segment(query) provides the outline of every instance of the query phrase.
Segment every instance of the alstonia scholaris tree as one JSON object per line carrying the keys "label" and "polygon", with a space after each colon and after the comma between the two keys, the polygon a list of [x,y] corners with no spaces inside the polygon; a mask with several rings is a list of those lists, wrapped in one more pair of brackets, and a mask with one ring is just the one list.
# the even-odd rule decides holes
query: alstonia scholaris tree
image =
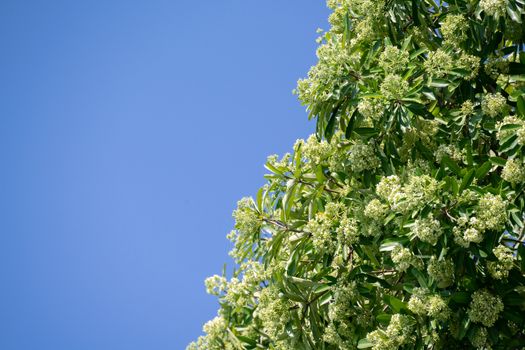
{"label": "alstonia scholaris tree", "polygon": [[525,27],[525,0],[463,0],[444,2],[428,0],[329,0],[331,28],[319,37],[318,62],[298,85],[296,93],[317,123],[316,135],[296,142],[292,154],[267,159],[268,183],[252,198],[241,199],[235,212],[235,229],[229,236],[235,245],[231,253],[239,267],[231,279],[216,275],[206,280],[207,291],[221,301],[218,316],[204,326],[205,335],[187,349],[522,349],[525,345],[525,247],[524,242],[525,172]]}

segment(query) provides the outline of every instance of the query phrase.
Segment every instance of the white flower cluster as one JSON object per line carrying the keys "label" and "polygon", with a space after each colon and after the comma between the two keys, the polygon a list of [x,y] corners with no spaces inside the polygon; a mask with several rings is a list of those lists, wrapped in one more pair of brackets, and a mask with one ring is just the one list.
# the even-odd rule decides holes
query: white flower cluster
{"label": "white flower cluster", "polygon": [[415,176],[410,176],[406,185],[402,186],[399,178],[395,175],[382,178],[376,187],[376,194],[390,204],[392,210],[404,212],[424,207],[426,205],[437,202],[437,194],[440,185],[437,181],[428,175]]}
{"label": "white flower cluster", "polygon": [[414,327],[414,320],[409,316],[398,314],[393,315],[387,328],[384,330],[379,329],[369,333],[366,338],[373,344],[372,350],[396,350],[404,345],[411,344],[416,340],[413,333]]}
{"label": "white flower cluster", "polygon": [[217,275],[212,275],[214,276],[209,277],[205,280],[205,284],[206,290],[208,294],[217,296],[221,294],[225,291],[226,291],[227,285],[227,281],[225,277]]}
{"label": "white flower cluster", "polygon": [[348,82],[348,72],[359,62],[360,54],[347,49],[341,49],[341,44],[337,37],[333,37],[333,40],[328,41],[319,47],[317,51],[318,63],[309,70],[308,74],[308,78],[299,80],[295,92],[303,103],[308,104],[326,101],[333,97],[334,90],[338,87]]}
{"label": "white flower cluster", "polygon": [[500,245],[492,250],[497,260],[495,261],[488,261],[487,266],[488,270],[491,276],[496,279],[503,279],[507,278],[510,271],[513,267],[514,259],[513,251],[509,248],[503,245]]}
{"label": "white flower cluster", "polygon": [[367,98],[362,98],[357,106],[359,113],[369,120],[379,120],[383,115],[385,107],[381,99]]}
{"label": "white flower cluster", "polygon": [[310,135],[308,139],[305,141],[301,139],[297,140],[294,146],[294,150],[298,151],[301,147],[301,151],[306,161],[306,162],[302,164],[306,164],[314,168],[321,164],[327,165],[331,171],[340,171],[344,169],[344,164],[348,157],[346,150],[338,144],[341,135],[337,132],[330,143],[325,140],[319,141],[315,135]]}
{"label": "white flower cluster", "polygon": [[376,187],[376,191],[377,195],[386,201],[390,204],[394,204],[400,199],[399,195],[401,194],[401,181],[399,177],[395,175],[389,175],[391,176],[383,177],[380,181]]}
{"label": "white flower cluster", "polygon": [[445,300],[441,296],[437,295],[433,295],[428,291],[422,288],[414,288],[413,293],[408,303],[408,308],[413,312],[421,316],[427,316],[433,319],[443,321],[447,320],[450,316],[451,312]]}
{"label": "white flower cluster", "polygon": [[503,15],[505,12],[506,4],[506,0],[480,0],[479,5],[480,9],[484,11],[487,15],[492,16]]}
{"label": "white flower cluster", "polygon": [[514,184],[521,183],[525,181],[525,168],[522,162],[515,158],[511,159],[508,159],[501,173],[501,177],[506,181]]}
{"label": "white flower cluster", "polygon": [[435,179],[428,175],[423,175],[419,176],[412,176],[408,179],[408,183],[403,187],[404,197],[404,203],[399,203],[400,209],[407,211],[413,210],[417,208],[421,208],[437,201],[437,195],[440,185]]}
{"label": "white flower cluster", "polygon": [[440,225],[439,221],[434,219],[432,215],[429,215],[429,217],[421,219],[417,219],[414,224],[411,228],[411,232],[414,236],[418,237],[421,241],[426,242],[432,245],[435,245],[442,234],[443,233]]}
{"label": "white flower cluster", "polygon": [[407,81],[403,79],[400,75],[394,74],[388,74],[384,79],[380,86],[380,90],[382,95],[388,100],[399,100],[405,96],[409,89],[409,85]]}
{"label": "white flower cluster", "polygon": [[435,77],[442,77],[446,75],[454,66],[453,59],[451,55],[447,52],[441,48],[429,53],[427,59],[424,63],[424,67],[427,73],[428,74]]}
{"label": "white flower cluster", "polygon": [[480,58],[476,56],[467,54],[461,53],[457,61],[457,67],[465,70],[469,72],[469,74],[468,75],[464,77],[464,79],[469,80],[471,80],[477,77],[479,71],[480,65]]}
{"label": "white flower cluster", "polygon": [[488,339],[488,333],[485,327],[482,327],[478,328],[470,339],[471,340],[471,344],[477,349],[484,350],[489,350],[491,349],[488,344],[487,337]]}
{"label": "white flower cluster", "polygon": [[262,226],[262,221],[260,217],[254,209],[253,199],[246,197],[237,202],[237,209],[232,213],[235,220],[235,230],[232,230],[227,236],[228,239],[234,243],[234,247],[230,253],[231,256],[240,261],[245,251],[251,249],[255,238],[259,237]]}
{"label": "white flower cluster", "polygon": [[440,163],[445,155],[446,156],[447,156],[451,159],[457,162],[462,162],[465,156],[465,151],[460,150],[456,145],[450,144],[451,145],[445,144],[440,144],[434,154],[437,162]]}
{"label": "white flower cluster", "polygon": [[463,42],[466,38],[466,34],[468,27],[467,21],[463,15],[458,14],[456,15],[447,15],[441,24],[440,29],[444,39],[453,46],[457,46]]}
{"label": "white flower cluster", "polygon": [[248,261],[240,265],[239,272],[242,272],[242,277],[233,277],[226,286],[227,291],[223,299],[235,308],[240,309],[254,304],[253,296],[255,291],[259,290],[261,284],[266,278],[265,271],[263,265],[255,261]]}
{"label": "white flower cluster", "polygon": [[385,72],[390,73],[396,73],[402,71],[406,69],[409,62],[409,54],[406,50],[401,50],[395,46],[388,45],[381,54],[379,58],[379,66],[382,67]]}
{"label": "white flower cluster", "polygon": [[464,101],[461,107],[461,115],[465,116],[469,116],[473,114],[474,114],[474,105],[471,100],[468,100]]}
{"label": "white flower cluster", "polygon": [[359,238],[359,230],[358,223],[356,219],[345,216],[341,219],[340,224],[337,228],[336,231],[339,243],[343,244],[348,246],[357,242]]}
{"label": "white flower cluster", "polygon": [[356,299],[359,295],[357,288],[356,282],[352,282],[347,285],[336,285],[334,289],[333,298],[333,302],[329,304],[328,311],[328,315],[329,319],[333,322],[345,322],[350,316],[354,314],[354,304]]}
{"label": "white flower cluster", "polygon": [[401,272],[406,271],[411,265],[421,270],[422,266],[422,262],[414,255],[410,249],[397,245],[391,252],[391,258],[396,267],[397,270]]}
{"label": "white flower cluster", "polygon": [[369,202],[365,208],[364,213],[365,216],[369,218],[374,220],[381,221],[385,216],[387,212],[387,206],[382,203],[381,202],[381,201],[377,199],[374,199]]}
{"label": "white flower cluster", "polygon": [[306,159],[312,163],[317,165],[325,161],[330,157],[333,152],[331,145],[325,140],[319,141],[315,135],[310,135],[306,142],[299,140],[295,143],[302,142],[302,151]]}
{"label": "white flower cluster", "polygon": [[506,101],[505,97],[500,94],[502,93],[496,93],[492,94],[486,94],[483,99],[481,103],[482,113],[490,117],[495,117],[502,114],[506,111],[507,107]]}
{"label": "white flower cluster", "polygon": [[278,288],[273,284],[262,290],[259,297],[259,302],[254,314],[261,322],[263,326],[263,330],[270,338],[275,340],[285,334],[285,328],[287,324],[291,319],[291,310],[290,312],[291,303],[282,297]]}
{"label": "white flower cluster", "polygon": [[454,264],[452,260],[444,258],[442,259],[438,259],[434,256],[432,256],[428,264],[427,271],[430,277],[437,281],[439,288],[445,288],[449,286],[453,283],[454,279]]}
{"label": "white flower cluster", "polygon": [[503,311],[504,305],[500,297],[492,295],[491,293],[484,289],[477,291],[473,293],[471,302],[469,306],[468,313],[470,320],[474,322],[483,324],[484,326],[489,327],[493,326],[499,317],[499,314]]}
{"label": "white flower cluster", "polygon": [[228,326],[226,321],[223,316],[220,315],[207,322],[203,327],[204,336],[200,336],[196,342],[193,342],[187,346],[186,350],[233,350],[235,349],[231,343],[232,342],[227,341],[227,332]]}
{"label": "white flower cluster", "polygon": [[365,170],[372,170],[378,168],[380,165],[380,160],[376,155],[373,146],[367,145],[361,143],[357,143],[352,145],[349,152],[348,161],[349,159],[351,169],[356,173],[359,173]]}
{"label": "white flower cluster", "polygon": [[342,203],[331,202],[327,204],[324,212],[320,212],[305,225],[305,231],[312,233],[312,241],[316,249],[333,251],[336,247],[338,243],[344,245],[349,245],[358,241],[359,237],[358,223],[355,219],[346,215],[346,209]]}
{"label": "white flower cluster", "polygon": [[460,216],[457,221],[458,225],[453,228],[454,240],[457,244],[465,248],[469,247],[471,243],[478,243],[482,242],[484,238],[483,231],[480,221],[475,217],[469,218],[465,216]]}
{"label": "white flower cluster", "polygon": [[507,204],[499,195],[494,195],[490,193],[486,194],[480,198],[478,206],[478,218],[480,222],[480,227],[487,230],[501,230],[506,222],[507,216],[506,208]]}

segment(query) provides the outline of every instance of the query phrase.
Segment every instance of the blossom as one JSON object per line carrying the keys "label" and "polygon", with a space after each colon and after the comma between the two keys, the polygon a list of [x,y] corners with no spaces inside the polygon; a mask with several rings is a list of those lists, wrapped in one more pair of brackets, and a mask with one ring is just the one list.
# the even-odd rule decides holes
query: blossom
{"label": "blossom", "polygon": [[394,175],[389,175],[391,176],[383,177],[379,182],[376,187],[376,192],[378,196],[387,201],[391,203],[395,202],[396,196],[401,190],[401,182],[398,176]]}
{"label": "blossom", "polygon": [[409,316],[398,314],[393,315],[387,328],[385,331],[381,330],[376,330],[367,334],[367,339],[374,344],[371,350],[396,350],[400,347],[406,344],[414,343],[413,328],[414,321]]}
{"label": "blossom", "polygon": [[504,0],[482,0],[479,2],[479,6],[487,15],[492,16],[496,16],[502,14],[506,13],[505,12],[506,1]]}
{"label": "blossom", "polygon": [[358,112],[366,118],[372,120],[379,120],[383,114],[385,108],[382,101],[380,99],[364,98],[359,101],[357,106]]}
{"label": "blossom", "polygon": [[396,73],[405,69],[406,69],[409,61],[409,55],[407,51],[400,50],[397,46],[388,45],[381,54],[379,58],[379,65],[383,68],[385,72],[390,73]]}
{"label": "blossom", "polygon": [[426,205],[435,202],[437,199],[437,192],[439,188],[439,184],[437,180],[428,175],[423,175],[419,176],[411,176],[409,179],[407,184],[403,187],[404,197],[404,202],[398,206],[404,211],[412,210],[416,208],[421,208]]}
{"label": "blossom", "polygon": [[445,40],[455,46],[457,46],[463,42],[466,38],[466,32],[468,28],[468,24],[464,16],[459,14],[456,15],[452,14],[451,15],[447,15],[441,24],[440,30]]}
{"label": "blossom", "polygon": [[507,108],[505,96],[504,98],[500,93],[495,93],[493,94],[486,94],[481,103],[482,112],[486,115],[491,117],[495,117],[503,113]]}
{"label": "blossom", "polygon": [[217,296],[219,295],[226,290],[227,285],[227,281],[225,277],[217,275],[212,275],[214,276],[209,277],[205,280],[205,284],[206,290],[208,294]]}
{"label": "blossom", "polygon": [[525,168],[522,162],[515,159],[508,159],[502,171],[501,176],[505,181],[515,184],[520,183],[525,181]]}
{"label": "blossom", "polygon": [[427,59],[424,63],[425,70],[429,75],[437,77],[442,77],[449,71],[453,68],[453,59],[451,55],[442,49],[438,49],[429,53]]}
{"label": "blossom", "polygon": [[380,166],[380,160],[376,155],[373,146],[357,143],[352,145],[350,149],[348,159],[352,170],[357,173],[361,172],[365,170],[372,170]]}
{"label": "blossom", "polygon": [[411,250],[398,245],[391,252],[391,258],[393,262],[396,266],[396,269],[401,272],[407,270],[411,265],[417,268],[421,267],[421,263],[412,252]]}
{"label": "blossom", "polygon": [[503,310],[504,306],[502,301],[500,297],[492,295],[489,291],[483,289],[477,291],[473,293],[471,302],[469,308],[467,312],[471,321],[482,324],[487,327],[492,327],[499,317],[499,315]]}
{"label": "blossom", "polygon": [[426,242],[432,245],[435,245],[442,233],[439,221],[434,219],[432,215],[427,218],[421,219],[417,219],[411,229],[412,234],[417,237],[422,241]]}
{"label": "blossom", "polygon": [[474,114],[474,105],[471,100],[467,100],[465,101],[464,101],[461,107],[461,114],[464,116],[468,116]]}
{"label": "blossom", "polygon": [[479,226],[485,229],[492,230],[497,230],[501,229],[506,221],[507,217],[506,208],[506,202],[499,195],[495,195],[488,193],[480,198],[478,206],[478,212]]}
{"label": "blossom", "polygon": [[514,257],[513,253],[511,249],[503,245],[500,245],[492,250],[497,260],[495,261],[488,261],[487,266],[488,270],[491,276],[496,279],[502,279],[507,278],[510,270],[512,269],[514,261]]}
{"label": "blossom", "polygon": [[444,258],[438,259],[434,256],[432,256],[428,264],[427,271],[429,276],[438,282],[438,287],[445,288],[449,286],[453,283],[454,279],[454,264],[452,260]]}
{"label": "blossom", "polygon": [[469,73],[468,75],[464,77],[467,80],[471,80],[475,78],[478,74],[480,66],[480,58],[476,56],[466,54],[462,53],[457,61],[457,64],[458,68],[461,68],[468,71]]}
{"label": "blossom", "polygon": [[386,214],[387,206],[381,203],[381,201],[377,199],[374,199],[369,202],[365,208],[364,213],[364,215],[372,219],[377,220],[382,220]]}
{"label": "blossom", "polygon": [[338,237],[338,241],[342,244],[349,245],[357,242],[359,238],[359,231],[358,224],[357,220],[348,217],[344,217],[341,221],[339,226],[336,230]]}
{"label": "blossom", "polygon": [[488,333],[485,327],[479,327],[475,332],[471,338],[470,337],[472,345],[478,349],[490,349],[487,345],[487,341]]}
{"label": "blossom", "polygon": [[279,289],[273,284],[262,290],[259,297],[259,302],[254,314],[262,323],[264,332],[269,335],[271,339],[276,339],[283,335],[285,330],[286,324],[291,320],[290,303],[280,295]]}
{"label": "blossom", "polygon": [[383,96],[388,100],[399,100],[405,96],[409,89],[409,83],[400,76],[395,74],[388,74],[384,79],[380,86],[380,90]]}

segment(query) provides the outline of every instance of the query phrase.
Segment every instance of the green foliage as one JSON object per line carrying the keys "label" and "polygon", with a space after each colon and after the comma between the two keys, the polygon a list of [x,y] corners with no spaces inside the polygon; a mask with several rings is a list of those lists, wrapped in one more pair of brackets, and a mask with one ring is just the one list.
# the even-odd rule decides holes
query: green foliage
{"label": "green foliage", "polygon": [[220,299],[219,315],[204,326],[205,335],[187,349],[490,349],[515,349],[525,347],[525,247],[524,243],[525,173],[524,154],[525,136],[525,0],[484,0],[437,2],[426,0],[329,0],[331,29],[319,37],[318,64],[311,69],[306,79],[298,81],[297,94],[317,124],[316,135],[296,143],[291,154],[267,159],[267,183],[253,199],[243,199],[234,213],[236,227],[229,236],[235,244],[232,254],[239,267],[231,279],[216,275],[206,281],[207,290]]}

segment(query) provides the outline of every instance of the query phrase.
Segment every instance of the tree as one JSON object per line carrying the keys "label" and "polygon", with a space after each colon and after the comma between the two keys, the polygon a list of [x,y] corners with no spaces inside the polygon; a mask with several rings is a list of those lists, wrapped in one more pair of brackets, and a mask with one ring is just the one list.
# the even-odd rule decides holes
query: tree
{"label": "tree", "polygon": [[516,349],[525,347],[525,247],[524,243],[525,157],[525,0],[461,0],[446,2],[427,0],[329,0],[331,28],[319,37],[318,61],[295,91],[316,123],[316,134],[295,144],[292,154],[267,159],[267,183],[254,198],[243,198],[234,212],[235,229],[229,236],[235,245],[231,253],[238,267],[231,279],[216,275],[206,280],[207,291],[220,299],[219,315],[204,326],[205,335],[187,349],[491,349]]}

